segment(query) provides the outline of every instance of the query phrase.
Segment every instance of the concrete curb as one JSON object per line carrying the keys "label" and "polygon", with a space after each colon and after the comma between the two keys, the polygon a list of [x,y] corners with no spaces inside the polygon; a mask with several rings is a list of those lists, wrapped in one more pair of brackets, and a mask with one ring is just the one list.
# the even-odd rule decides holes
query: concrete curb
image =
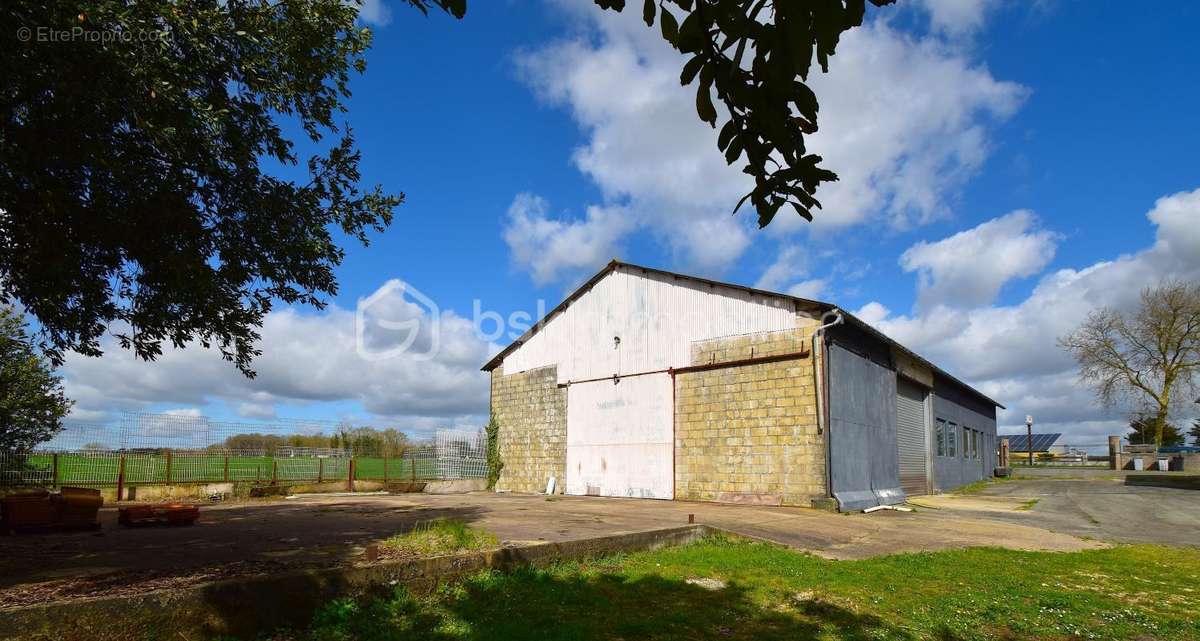
{"label": "concrete curb", "polygon": [[546,565],[556,561],[579,560],[625,551],[640,551],[698,541],[720,530],[699,524],[556,543],[545,543],[460,555],[392,562],[369,566],[320,569],[223,581],[129,596],[99,598],[0,611],[0,639],[34,641],[132,641],[156,639],[204,639],[219,635],[249,637],[281,627],[301,627],[308,624],[314,611],[332,599],[382,592],[397,584],[419,589],[489,568],[506,570],[521,565]]}

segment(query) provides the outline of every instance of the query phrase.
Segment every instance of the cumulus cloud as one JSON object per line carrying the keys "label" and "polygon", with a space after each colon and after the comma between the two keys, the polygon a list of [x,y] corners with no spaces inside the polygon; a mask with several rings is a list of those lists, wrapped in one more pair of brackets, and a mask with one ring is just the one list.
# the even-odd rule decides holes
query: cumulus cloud
{"label": "cumulus cloud", "polygon": [[[562,1],[554,4],[574,18],[580,30],[571,37],[520,53],[515,59],[520,76],[545,102],[568,109],[586,137],[571,158],[576,167],[594,181],[603,195],[604,207],[620,205],[630,216],[596,223],[645,229],[685,268],[702,273],[720,272],[742,256],[755,232],[752,212],[731,216],[732,207],[753,185],[738,165],[728,167],[715,146],[716,132],[695,117],[694,88],[680,87],[678,77],[684,58],[668,46],[655,30],[647,29],[636,11],[604,12]],[[826,165],[840,174],[841,181],[823,186],[818,194],[825,207],[817,215],[818,227],[842,227],[880,218],[897,227],[918,224],[945,215],[963,181],[976,171],[988,154],[988,125],[1015,112],[1027,92],[1017,84],[997,81],[986,68],[934,35],[921,41],[902,34],[881,19],[845,34],[827,75],[816,73],[811,81],[821,101],[821,130],[811,138],[810,149],[826,157]],[[771,225],[771,233],[787,235],[811,226],[797,217],[784,215]],[[565,221],[561,229],[548,228],[547,235],[576,233],[577,222]],[[538,279],[554,273],[525,262]]]}
{"label": "cumulus cloud", "polygon": [[788,245],[781,250],[775,262],[767,268],[755,284],[755,288],[771,291],[777,291],[803,298],[818,299],[828,291],[829,278],[805,278],[808,274],[808,255],[800,246]]}
{"label": "cumulus cloud", "polygon": [[[946,217],[964,182],[978,171],[990,152],[989,126],[1014,114],[1029,92],[1019,84],[996,80],[986,66],[974,62],[966,53],[936,37],[915,39],[877,20],[845,34],[830,64],[830,73],[813,75],[811,84],[821,103],[819,131],[811,137],[810,149],[825,158],[825,165],[838,173],[840,181],[822,186],[817,195],[823,205],[814,222],[819,226],[844,226],[881,219],[895,227],[905,228]],[[785,217],[786,227],[795,229],[805,224],[796,217]]]}
{"label": "cumulus cloud", "polygon": [[1056,338],[1074,330],[1091,310],[1104,306],[1129,310],[1138,304],[1139,292],[1166,277],[1200,279],[1200,252],[1196,251],[1196,222],[1200,222],[1200,189],[1160,198],[1146,217],[1157,226],[1155,244],[1143,250],[1076,269],[1062,269],[1043,275],[1028,297],[1012,305],[989,305],[966,310],[936,305],[911,315],[895,315],[878,303],[867,304],[858,315],[901,342],[974,384],[1010,407],[999,416],[1001,424],[1015,430],[1028,412],[1036,415],[1043,430],[1051,426],[1073,438],[1103,442],[1103,436],[1121,431],[1122,420],[1101,408],[1088,389],[1076,381],[1076,367],[1070,356],[1056,345]]}
{"label": "cumulus cloud", "polygon": [[[355,311],[332,305],[321,313],[305,313],[289,308],[271,312],[264,321],[260,346],[264,354],[253,363],[258,376],[248,380],[215,352],[195,345],[180,349],[164,348],[164,353],[153,363],[144,363],[109,340],[104,344],[105,356],[93,359],[70,353],[62,370],[67,396],[77,401],[72,417],[97,419],[124,410],[140,410],[165,404],[195,407],[220,399],[248,418],[273,417],[277,404],[325,401],[357,402],[370,415],[431,427],[453,422],[474,421],[487,412],[488,380],[478,369],[487,356],[489,345],[478,337],[472,322],[447,310],[436,316],[414,304],[403,292],[390,290],[364,317],[369,324],[385,318],[400,326],[404,320],[417,320],[421,337],[412,343],[414,352],[436,343],[437,349],[426,359],[407,353],[384,359],[363,358],[357,338]],[[389,338],[386,328],[375,330],[367,342],[367,349],[386,349],[390,342],[406,340],[402,331]]]}
{"label": "cumulus cloud", "polygon": [[920,5],[929,15],[931,29],[957,37],[973,34],[983,27],[988,13],[996,8],[1001,4],[1000,0],[921,0]]}
{"label": "cumulus cloud", "polygon": [[900,265],[907,272],[917,272],[919,279],[918,307],[924,309],[939,306],[968,307],[991,304],[1003,286],[1012,279],[1032,276],[1042,271],[1053,259],[1059,236],[1051,231],[1037,229],[1038,222],[1034,214],[1026,210],[1018,210],[936,242],[920,242],[906,250],[900,258]]}
{"label": "cumulus cloud", "polygon": [[385,0],[362,0],[359,10],[359,19],[363,22],[377,26],[383,26],[391,23],[392,13],[390,7],[386,4]]}
{"label": "cumulus cloud", "polygon": [[519,194],[509,208],[503,234],[514,261],[519,265],[528,269],[535,283],[540,285],[552,281],[565,274],[591,269],[616,256],[618,241],[634,226],[624,209],[593,206],[588,208],[583,219],[553,218],[549,215],[547,202],[542,198],[531,194]]}

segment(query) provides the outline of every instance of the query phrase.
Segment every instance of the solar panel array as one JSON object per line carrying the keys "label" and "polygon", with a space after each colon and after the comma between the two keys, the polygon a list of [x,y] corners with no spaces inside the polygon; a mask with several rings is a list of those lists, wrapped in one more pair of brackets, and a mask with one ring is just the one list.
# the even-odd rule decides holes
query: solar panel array
{"label": "solar panel array", "polygon": [[1063,435],[1060,433],[1049,433],[1047,434],[1032,434],[1032,440],[1033,446],[1032,450],[1027,448],[1028,438],[1027,434],[1003,435],[999,435],[997,439],[1008,439],[1010,451],[1032,452],[1045,452]]}

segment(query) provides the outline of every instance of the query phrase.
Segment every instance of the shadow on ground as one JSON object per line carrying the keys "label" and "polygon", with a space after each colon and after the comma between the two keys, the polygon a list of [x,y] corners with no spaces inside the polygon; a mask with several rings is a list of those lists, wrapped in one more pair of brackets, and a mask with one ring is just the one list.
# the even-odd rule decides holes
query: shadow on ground
{"label": "shadow on ground", "polygon": [[127,528],[117,525],[115,510],[102,513],[102,532],[70,532],[0,537],[0,607],[16,607],[87,596],[113,596],[262,573],[344,565],[362,560],[362,547],[436,519],[452,519],[474,524],[484,512],[477,506],[440,506],[382,505],[365,502],[317,505],[290,502],[229,509],[215,508],[203,509],[201,520],[194,526]]}
{"label": "shadow on ground", "polygon": [[[911,634],[872,615],[859,614],[838,604],[797,595],[789,601],[765,606],[755,601],[744,587],[733,583],[714,589],[652,575],[633,579],[609,573],[568,574],[523,567],[510,574],[491,572],[477,575],[426,598],[403,591],[367,602],[338,600],[321,609],[307,631],[271,637],[298,640],[354,639],[364,641],[404,638],[465,641],[632,639],[713,639],[717,640],[834,639],[849,641],[914,638]],[[941,641],[956,641],[960,638],[944,630]]]}

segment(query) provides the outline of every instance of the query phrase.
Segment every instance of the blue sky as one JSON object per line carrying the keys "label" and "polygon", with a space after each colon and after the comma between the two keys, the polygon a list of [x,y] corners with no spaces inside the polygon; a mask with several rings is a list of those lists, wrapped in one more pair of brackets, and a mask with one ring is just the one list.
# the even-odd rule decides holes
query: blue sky
{"label": "blue sky", "polygon": [[[706,126],[695,120],[689,93],[669,81],[682,61],[634,16],[603,15],[587,1],[471,2],[466,20],[421,15],[393,0],[372,0],[363,16],[376,35],[366,74],[355,80],[347,118],[361,145],[364,180],[408,195],[391,228],[365,248],[351,245],[339,275],[341,289],[330,311],[280,310],[267,324],[259,379],[248,381],[198,348],[169,353],[158,363],[140,363],[114,349],[102,359],[71,358],[64,370],[79,420],[106,422],[123,410],[182,411],[225,417],[365,418],[415,430],[480,423],[487,406],[486,380],[475,370],[503,338],[487,343],[467,328],[475,300],[503,316],[555,303],[611,257],[821,298],[856,312],[1010,406],[1000,422],[1012,426],[1032,412],[1078,441],[1097,442],[1121,427],[1120,415],[1095,406],[1052,341],[1096,305],[1128,306],[1138,290],[1164,275],[1200,275],[1200,81],[1193,32],[1200,10],[1189,3],[1167,3],[1139,13],[1120,3],[929,0],[869,11],[869,24],[845,37],[828,75],[813,80],[822,104],[822,130],[811,143],[844,181],[817,194],[828,207],[813,225],[790,219],[757,231],[751,213],[728,215],[745,184],[736,169],[724,169]],[[362,365],[337,341],[352,338],[354,305],[394,278],[410,283],[451,313],[440,334],[446,354],[430,361]]]}

